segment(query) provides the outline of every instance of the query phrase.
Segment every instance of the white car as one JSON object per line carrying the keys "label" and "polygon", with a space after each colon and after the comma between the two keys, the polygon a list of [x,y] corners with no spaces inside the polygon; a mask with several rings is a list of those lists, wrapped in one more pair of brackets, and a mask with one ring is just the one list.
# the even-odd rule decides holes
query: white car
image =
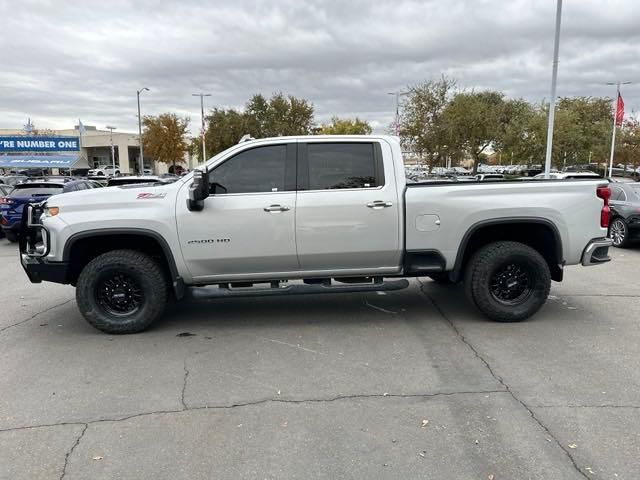
{"label": "white car", "polygon": [[429,277],[442,284],[463,281],[473,305],[488,318],[498,321],[521,321],[536,313],[546,301],[552,280],[561,281],[565,265],[593,265],[607,262],[611,240],[607,238],[609,186],[607,180],[588,178],[563,182],[517,181],[487,182],[452,182],[449,178],[407,184],[399,141],[394,136],[282,136],[243,142],[216,155],[203,166],[170,184],[125,185],[52,196],[43,204],[28,204],[22,229],[21,262],[31,282],[49,281],[75,285],[78,309],[90,324],[106,333],[139,333],[159,319],[170,297],[180,299],[188,288],[193,296],[207,298],[396,290],[409,287],[409,277]]}
{"label": "white car", "polygon": [[88,173],[89,176],[105,176],[109,177],[121,175],[119,164],[114,167],[113,165],[101,165],[93,169],[90,169]]}

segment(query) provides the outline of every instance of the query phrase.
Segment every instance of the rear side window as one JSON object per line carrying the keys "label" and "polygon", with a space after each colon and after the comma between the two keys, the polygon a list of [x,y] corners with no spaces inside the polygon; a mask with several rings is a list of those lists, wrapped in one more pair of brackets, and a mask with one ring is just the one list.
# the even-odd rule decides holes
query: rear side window
{"label": "rear side window", "polygon": [[308,189],[314,190],[360,188],[373,188],[383,185],[384,181],[381,160],[381,154],[376,150],[380,148],[378,144],[370,143],[307,143]]}
{"label": "rear side window", "polygon": [[287,145],[268,145],[243,151],[232,157],[214,169],[211,176],[211,181],[224,187],[222,193],[252,193],[285,191],[287,166]]}
{"label": "rear side window", "polygon": [[621,187],[617,186],[613,186],[612,188],[611,186],[611,200],[617,201],[621,201],[625,200],[625,196],[623,191]]}

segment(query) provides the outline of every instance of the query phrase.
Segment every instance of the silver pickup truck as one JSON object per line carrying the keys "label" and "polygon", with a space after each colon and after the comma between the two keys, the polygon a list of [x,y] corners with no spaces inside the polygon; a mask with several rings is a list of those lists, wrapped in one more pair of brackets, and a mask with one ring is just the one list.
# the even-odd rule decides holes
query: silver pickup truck
{"label": "silver pickup truck", "polygon": [[160,317],[170,296],[181,299],[187,291],[199,297],[297,294],[391,290],[408,286],[407,277],[429,277],[442,284],[463,281],[469,298],[481,313],[496,321],[520,321],[533,315],[546,301],[552,280],[562,281],[564,265],[592,265],[609,261],[607,234],[610,192],[605,179],[459,183],[406,183],[402,155],[397,138],[387,136],[299,136],[245,141],[213,157],[198,170],[169,185],[134,185],[82,191],[50,197],[46,203],[25,208],[20,245],[21,261],[31,282],[50,281],[75,285],[78,309],[93,326],[108,333],[141,332]]}

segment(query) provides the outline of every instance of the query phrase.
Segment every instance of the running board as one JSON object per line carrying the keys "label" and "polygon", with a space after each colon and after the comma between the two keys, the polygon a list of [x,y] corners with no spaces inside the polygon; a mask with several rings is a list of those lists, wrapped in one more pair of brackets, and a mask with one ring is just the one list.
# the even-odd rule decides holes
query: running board
{"label": "running board", "polygon": [[358,285],[338,285],[298,284],[275,287],[259,288],[254,287],[248,288],[229,288],[214,286],[192,287],[188,288],[192,298],[199,299],[205,299],[233,297],[249,297],[291,295],[319,294],[332,293],[349,293],[375,291],[391,291],[403,289],[409,287],[409,281],[405,279],[391,281]]}

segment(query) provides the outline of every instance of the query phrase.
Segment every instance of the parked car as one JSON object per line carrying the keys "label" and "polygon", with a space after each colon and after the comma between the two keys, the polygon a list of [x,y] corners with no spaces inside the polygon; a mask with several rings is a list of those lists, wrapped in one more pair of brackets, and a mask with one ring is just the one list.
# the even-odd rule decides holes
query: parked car
{"label": "parked car", "polygon": [[475,180],[480,181],[489,181],[504,180],[505,178],[503,174],[491,173],[488,173],[484,174],[477,174],[474,178]]}
{"label": "parked car", "polygon": [[0,198],[0,223],[3,231],[9,241],[13,242],[17,242],[18,240],[24,206],[29,203],[43,201],[52,195],[69,192],[97,188],[100,186],[95,182],[84,180],[80,180],[68,178],[45,178],[31,179],[27,181],[16,185],[12,191],[7,195]]}
{"label": "parked car", "polygon": [[121,173],[119,165],[115,165],[115,169],[113,165],[101,165],[89,170],[87,174],[89,176],[102,176],[111,177],[120,175]]}
{"label": "parked car", "polygon": [[8,176],[4,176],[0,177],[0,183],[3,184],[14,186],[19,183],[22,182],[28,178],[27,176],[17,175],[6,175]]}
{"label": "parked car", "polygon": [[[602,179],[604,178],[594,172],[588,171],[578,171],[574,172],[550,172],[549,177],[551,179],[563,180],[570,179]],[[531,178],[538,180],[545,179],[545,173],[539,173]]]}
{"label": "parked car", "polygon": [[180,178],[172,175],[168,177],[154,176],[127,176],[113,177],[108,180],[107,186],[118,186],[138,184],[171,183]]}
{"label": "parked car", "polygon": [[640,235],[640,183],[614,183],[610,184],[611,194],[610,204],[611,212],[611,220],[609,228],[609,236],[612,240],[614,246],[622,248],[627,246],[633,241],[639,239]]}
{"label": "parked car", "polygon": [[[207,298],[223,297],[395,290],[409,287],[408,277],[430,277],[443,284],[464,281],[472,304],[494,321],[521,321],[536,313],[546,301],[552,280],[562,281],[564,265],[595,265],[607,262],[611,240],[607,238],[609,183],[603,179],[587,179],[563,183],[530,181],[515,186],[512,182],[460,182],[406,183],[401,148],[396,136],[284,136],[243,142],[220,153],[197,170],[170,184],[145,184],[52,196],[42,205],[28,205],[26,215],[36,223],[22,226],[21,262],[31,282],[50,281],[75,285],[78,309],[90,324],[107,333],[131,333],[145,330],[161,316],[170,296],[180,299],[191,286],[192,295]],[[287,284],[289,279],[302,279],[303,284]]]}
{"label": "parked car", "polygon": [[[0,184],[0,198],[9,195],[12,190],[13,190],[13,186],[8,185],[4,184]],[[0,227],[0,238],[4,238],[5,236],[4,232]],[[0,217],[1,219],[1,214]]]}

